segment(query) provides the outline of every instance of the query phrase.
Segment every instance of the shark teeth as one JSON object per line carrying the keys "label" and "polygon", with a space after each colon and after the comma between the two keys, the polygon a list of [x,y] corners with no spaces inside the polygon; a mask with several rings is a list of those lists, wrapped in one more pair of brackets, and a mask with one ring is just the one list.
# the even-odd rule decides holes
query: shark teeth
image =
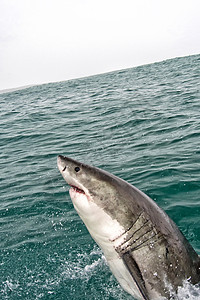
{"label": "shark teeth", "polygon": [[77,192],[80,193],[85,194],[83,190],[73,185],[69,185]]}

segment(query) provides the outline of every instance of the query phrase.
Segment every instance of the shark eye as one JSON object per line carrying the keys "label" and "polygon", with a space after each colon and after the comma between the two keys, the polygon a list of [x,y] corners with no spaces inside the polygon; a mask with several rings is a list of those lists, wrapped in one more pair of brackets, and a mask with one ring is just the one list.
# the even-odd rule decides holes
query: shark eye
{"label": "shark eye", "polygon": [[81,171],[80,170],[80,168],[79,167],[75,167],[74,171],[75,170],[77,172]]}

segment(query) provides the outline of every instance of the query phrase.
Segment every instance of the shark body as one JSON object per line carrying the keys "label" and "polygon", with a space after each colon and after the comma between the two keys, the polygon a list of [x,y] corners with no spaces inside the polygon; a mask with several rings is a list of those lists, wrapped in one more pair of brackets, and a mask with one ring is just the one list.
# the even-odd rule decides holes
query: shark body
{"label": "shark body", "polygon": [[188,280],[193,284],[200,283],[200,258],[172,220],[167,215],[155,202],[137,188],[123,180],[107,172],[60,155],[57,162],[60,171],[65,180],[71,187],[69,192],[74,206],[79,215],[85,224],[92,237],[103,251],[109,266],[112,272],[124,290],[139,300],[171,299],[172,296],[176,294],[178,287],[182,285],[184,280]]}

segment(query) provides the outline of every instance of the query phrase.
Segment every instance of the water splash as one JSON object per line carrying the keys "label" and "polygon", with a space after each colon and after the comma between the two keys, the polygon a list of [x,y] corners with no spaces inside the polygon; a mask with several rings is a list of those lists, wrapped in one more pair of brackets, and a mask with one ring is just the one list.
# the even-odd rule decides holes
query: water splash
{"label": "water splash", "polygon": [[182,287],[179,287],[177,295],[177,299],[180,300],[199,300],[200,298],[200,284],[194,285],[193,285],[186,280],[183,285]]}

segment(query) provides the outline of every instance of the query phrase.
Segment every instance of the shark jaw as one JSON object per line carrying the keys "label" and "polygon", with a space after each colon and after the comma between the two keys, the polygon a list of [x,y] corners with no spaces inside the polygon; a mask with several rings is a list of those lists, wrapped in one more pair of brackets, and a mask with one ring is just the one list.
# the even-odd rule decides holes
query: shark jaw
{"label": "shark jaw", "polygon": [[73,191],[74,190],[76,192],[81,194],[85,194],[85,192],[81,189],[73,185],[70,185]]}

